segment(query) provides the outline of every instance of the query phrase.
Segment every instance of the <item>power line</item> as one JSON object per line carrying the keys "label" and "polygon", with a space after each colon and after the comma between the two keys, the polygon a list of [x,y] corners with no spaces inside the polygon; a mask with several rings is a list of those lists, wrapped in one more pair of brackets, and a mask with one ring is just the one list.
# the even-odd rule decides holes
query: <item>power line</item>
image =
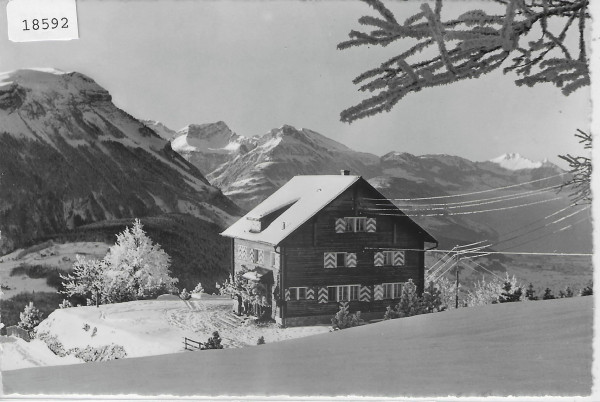
{"label": "power line", "polygon": [[[584,257],[593,256],[593,253],[561,253],[555,252],[551,253],[541,252],[520,252],[498,251],[481,251],[479,252],[475,252],[476,256],[473,257],[473,258],[488,254],[515,255],[536,255],[559,256],[579,256]],[[401,251],[407,251],[430,252],[459,253],[463,253],[461,251],[453,250],[448,250],[432,249],[428,250],[408,248],[388,248],[390,247],[383,248],[365,247],[364,250],[378,250]]]}
{"label": "power line", "polygon": [[[516,239],[546,228],[563,220],[575,215],[590,208],[588,207],[584,207],[570,214],[541,226],[520,234],[507,239],[501,240],[494,244],[494,246],[498,246],[500,244]],[[550,234],[557,233],[559,231],[555,231]],[[518,245],[514,246],[517,247]]]}
{"label": "power line", "polygon": [[394,199],[380,198],[364,198],[370,200],[385,200],[406,201],[429,200],[433,199],[452,198],[485,193],[495,191],[511,188],[519,187],[525,185],[547,180],[568,174],[567,172],[555,175],[540,179],[530,181],[507,186],[473,192],[467,193],[449,195],[429,197],[411,198],[406,198],[402,199],[398,198]]}
{"label": "power line", "polygon": [[[444,203],[431,203],[415,205],[416,204],[393,204],[393,206],[400,208],[424,207],[437,206],[443,206],[460,205],[476,203],[494,200],[511,199],[516,197],[521,198],[525,196],[548,191],[548,190],[560,188],[563,185],[555,185],[538,189],[515,194],[507,194],[499,196],[484,198],[473,200],[456,202]],[[389,203],[377,203],[374,205],[381,206],[385,205],[390,206]]]}
{"label": "power line", "polygon": [[534,232],[538,230],[543,229],[551,225],[559,222],[565,219],[581,212],[589,208],[587,207],[586,207],[564,217],[551,222],[547,223],[544,225],[531,230],[526,232],[512,237],[507,239],[501,240],[497,243],[493,244],[496,246],[501,243],[502,243],[521,237]]}
{"label": "power line", "polygon": [[[462,215],[468,215],[472,214],[490,212],[499,211],[517,208],[540,204],[562,199],[562,197],[556,197],[550,199],[538,201],[512,206],[496,208],[482,210],[470,211],[458,212],[454,212],[435,214],[408,214],[402,213],[402,215],[398,214],[394,214],[374,213],[375,215],[392,216],[398,216],[421,217],[443,216]],[[367,208],[364,210],[372,210]]]}

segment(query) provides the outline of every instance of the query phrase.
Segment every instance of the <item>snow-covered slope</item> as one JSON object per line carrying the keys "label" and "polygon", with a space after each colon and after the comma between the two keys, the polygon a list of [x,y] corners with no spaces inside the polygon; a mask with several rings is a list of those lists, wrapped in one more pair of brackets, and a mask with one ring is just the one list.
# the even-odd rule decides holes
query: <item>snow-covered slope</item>
{"label": "snow-covered slope", "polygon": [[518,153],[506,153],[490,160],[492,162],[497,164],[506,169],[510,170],[533,169],[542,167],[544,164],[548,164],[548,160],[540,161],[533,161],[527,158],[522,156]]}
{"label": "snow-covered slope", "polygon": [[143,120],[142,122],[148,127],[158,134],[162,138],[169,141],[177,136],[177,132],[171,129],[162,123],[158,121],[152,120]]}
{"label": "snow-covered slope", "polygon": [[501,304],[467,308],[394,320],[298,339],[239,349],[211,350],[199,352],[129,359],[81,365],[16,370],[2,373],[5,394],[106,394],[236,396],[349,396],[395,397],[504,396],[590,395],[592,385],[592,340],[593,296],[565,299]]}
{"label": "snow-covered slope", "polygon": [[4,215],[0,222],[0,253],[8,251],[34,238],[55,232],[60,232],[81,224],[107,219],[144,216],[165,212],[186,212],[220,223],[230,222],[238,208],[212,186],[197,169],[172,150],[169,143],[152,129],[113,104],[109,93],[90,78],[77,72],[66,73],[53,70],[18,70],[0,75],[0,170],[2,174],[0,197],[0,208]]}

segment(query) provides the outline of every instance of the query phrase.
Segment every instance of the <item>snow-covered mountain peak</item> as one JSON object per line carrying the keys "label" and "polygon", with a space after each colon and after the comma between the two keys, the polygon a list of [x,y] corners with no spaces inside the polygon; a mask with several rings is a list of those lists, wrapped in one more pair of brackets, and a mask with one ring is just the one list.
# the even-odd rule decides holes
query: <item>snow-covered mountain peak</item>
{"label": "snow-covered mountain peak", "polygon": [[533,161],[523,156],[518,153],[506,153],[490,160],[490,162],[495,163],[506,169],[510,170],[533,169],[542,167],[546,163],[548,163],[546,159],[543,161]]}

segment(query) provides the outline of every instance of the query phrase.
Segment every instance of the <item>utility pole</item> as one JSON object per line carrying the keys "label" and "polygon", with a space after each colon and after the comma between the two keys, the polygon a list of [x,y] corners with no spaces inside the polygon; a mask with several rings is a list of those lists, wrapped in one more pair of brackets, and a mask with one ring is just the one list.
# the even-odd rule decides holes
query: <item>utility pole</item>
{"label": "utility pole", "polygon": [[455,308],[458,309],[459,299],[459,294],[458,296],[459,288],[459,267],[458,263],[460,260],[457,256],[456,273],[456,281],[455,300]]}

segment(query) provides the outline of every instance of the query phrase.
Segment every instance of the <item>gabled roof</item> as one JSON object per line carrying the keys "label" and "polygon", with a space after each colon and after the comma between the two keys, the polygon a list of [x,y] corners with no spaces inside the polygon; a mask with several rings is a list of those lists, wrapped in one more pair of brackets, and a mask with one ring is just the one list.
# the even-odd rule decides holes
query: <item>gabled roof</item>
{"label": "gabled roof", "polygon": [[[275,245],[279,245],[283,240],[334,200],[342,193],[360,179],[362,180],[360,176],[340,175],[308,175],[294,177],[269,197],[220,234],[229,237]],[[409,221],[411,225],[415,225],[420,233],[424,236],[425,241],[437,243],[435,239],[415,222],[398,209],[400,215]],[[271,223],[260,232],[255,232],[250,229],[256,221],[266,218],[270,221],[269,215],[275,216]],[[384,199],[386,198],[374,188],[372,189]],[[390,200],[390,205],[394,204]]]}
{"label": "gabled roof", "polygon": [[[308,175],[294,177],[269,197],[220,234],[224,236],[277,245],[336,198],[358,180],[361,176],[339,175]],[[270,224],[260,232],[254,233],[250,231],[252,220],[260,219],[284,208],[288,208]]]}

